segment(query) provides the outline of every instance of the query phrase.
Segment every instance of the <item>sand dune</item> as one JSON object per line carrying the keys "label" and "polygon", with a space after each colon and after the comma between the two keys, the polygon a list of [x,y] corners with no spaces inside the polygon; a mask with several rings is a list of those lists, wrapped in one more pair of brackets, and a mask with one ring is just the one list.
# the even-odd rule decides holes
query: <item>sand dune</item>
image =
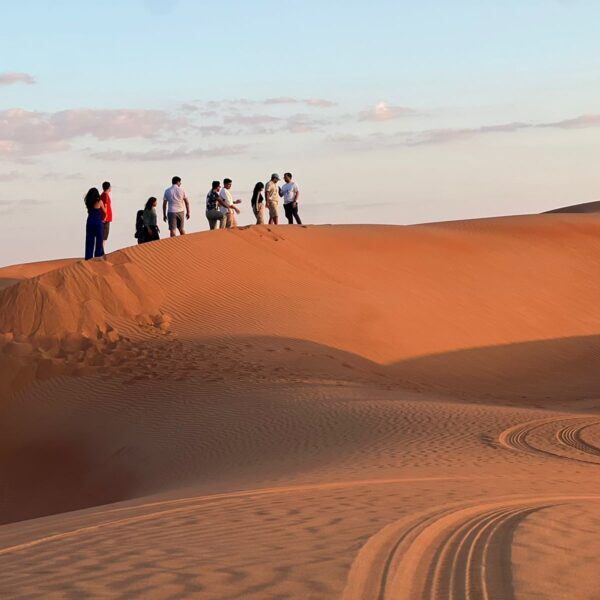
{"label": "sand dune", "polygon": [[593,201],[595,202],[590,202],[573,205],[552,210],[547,212],[546,214],[555,213],[596,213],[600,212],[600,201]]}
{"label": "sand dune", "polygon": [[[27,598],[90,594],[95,597],[304,598],[594,598],[598,569],[578,567],[571,578],[548,576],[574,561],[561,553],[560,534],[581,560],[595,560],[599,543],[585,532],[596,523],[600,497],[600,389],[597,367],[600,356],[600,215],[552,214],[404,227],[369,226],[259,227],[189,235],[114,252],[104,260],[0,269],[0,280],[10,282],[0,292],[0,534],[1,595]],[[553,523],[550,535],[539,523]]]}

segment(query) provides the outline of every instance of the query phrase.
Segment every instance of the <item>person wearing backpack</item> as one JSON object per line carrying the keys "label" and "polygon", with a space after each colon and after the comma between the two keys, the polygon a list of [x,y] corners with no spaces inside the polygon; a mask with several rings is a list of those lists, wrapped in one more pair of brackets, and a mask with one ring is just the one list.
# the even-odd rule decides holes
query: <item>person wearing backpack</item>
{"label": "person wearing backpack", "polygon": [[226,216],[220,209],[221,203],[220,192],[221,186],[220,181],[212,181],[211,189],[208,193],[206,199],[206,217],[209,224],[210,230],[214,230],[219,222],[219,229],[223,229],[226,224]]}
{"label": "person wearing backpack", "polygon": [[157,214],[156,210],[157,202],[157,198],[151,196],[146,203],[145,206],[142,217],[143,223],[145,230],[145,242],[160,240],[159,229],[157,222]]}

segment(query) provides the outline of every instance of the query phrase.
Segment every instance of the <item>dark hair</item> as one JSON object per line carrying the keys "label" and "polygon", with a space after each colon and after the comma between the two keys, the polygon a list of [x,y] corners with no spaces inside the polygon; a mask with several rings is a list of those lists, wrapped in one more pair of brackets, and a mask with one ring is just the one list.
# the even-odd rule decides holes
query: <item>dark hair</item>
{"label": "dark hair", "polygon": [[172,179],[172,184],[175,185],[181,182],[181,178],[177,176],[174,176]]}
{"label": "dark hair", "polygon": [[215,181],[212,182],[212,186],[211,189],[214,190],[221,185],[220,181],[215,180]]}
{"label": "dark hair", "polygon": [[110,182],[106,181],[102,183],[102,187],[103,191],[106,191],[110,189],[111,187],[111,186]]}
{"label": "dark hair", "polygon": [[96,203],[100,200],[100,194],[97,188],[90,188],[86,194],[84,198],[84,202],[89,213],[94,207]]}
{"label": "dark hair", "polygon": [[289,176],[291,180],[293,178],[292,173],[286,172],[288,173],[284,173],[284,177],[287,176]]}
{"label": "dark hair", "polygon": [[257,203],[258,197],[258,196],[265,186],[262,182],[257,182],[254,188],[252,195],[251,203],[253,206]]}
{"label": "dark hair", "polygon": [[232,180],[228,178],[225,178],[223,181],[223,183],[224,185],[229,184],[233,183],[232,182]]}
{"label": "dark hair", "polygon": [[156,197],[150,197],[147,201],[145,205],[145,210],[150,210],[155,202],[157,201]]}

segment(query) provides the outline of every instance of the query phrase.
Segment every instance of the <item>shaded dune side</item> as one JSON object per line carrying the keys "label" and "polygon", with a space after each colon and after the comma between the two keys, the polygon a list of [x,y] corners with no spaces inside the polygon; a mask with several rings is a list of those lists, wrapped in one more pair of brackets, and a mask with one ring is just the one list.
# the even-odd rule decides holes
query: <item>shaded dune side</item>
{"label": "shaded dune side", "polygon": [[593,201],[559,208],[548,211],[543,214],[562,213],[600,213],[600,201]]}
{"label": "shaded dune side", "polygon": [[[407,461],[415,460],[410,445],[429,448],[440,440],[428,438],[437,426],[443,434],[453,411],[473,413],[475,420],[494,415],[508,426],[515,417],[511,405],[524,408],[539,405],[565,411],[577,409],[576,399],[593,398],[598,409],[598,379],[589,357],[581,354],[583,348],[598,353],[600,338],[548,341],[449,353],[384,367],[358,356],[297,339],[248,337],[233,349],[218,339],[201,339],[202,349],[180,346],[171,370],[154,379],[131,377],[131,363],[107,377],[63,378],[37,383],[4,405],[0,427],[0,523],[136,497],[197,484],[244,484],[313,472],[325,477],[331,464],[340,472],[347,461],[356,469],[369,448],[384,446],[380,467],[385,474],[386,453],[395,454],[398,447]],[[236,372],[228,375],[211,366],[211,354],[229,362],[243,349],[252,351],[255,359],[239,364]],[[486,400],[490,409],[462,403],[453,407],[445,398],[464,396]],[[560,356],[574,358],[560,365]],[[424,420],[428,428],[418,430]],[[453,460],[461,460],[458,450]]]}

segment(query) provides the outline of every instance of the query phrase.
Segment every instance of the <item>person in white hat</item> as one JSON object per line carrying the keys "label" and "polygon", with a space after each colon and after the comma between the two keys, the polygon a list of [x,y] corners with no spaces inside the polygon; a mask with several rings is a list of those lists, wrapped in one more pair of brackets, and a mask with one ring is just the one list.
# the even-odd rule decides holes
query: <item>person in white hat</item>
{"label": "person in white hat", "polygon": [[269,182],[266,183],[265,194],[266,205],[269,211],[269,224],[278,224],[278,213],[279,199],[282,194],[278,183],[280,180],[279,174],[273,173]]}

